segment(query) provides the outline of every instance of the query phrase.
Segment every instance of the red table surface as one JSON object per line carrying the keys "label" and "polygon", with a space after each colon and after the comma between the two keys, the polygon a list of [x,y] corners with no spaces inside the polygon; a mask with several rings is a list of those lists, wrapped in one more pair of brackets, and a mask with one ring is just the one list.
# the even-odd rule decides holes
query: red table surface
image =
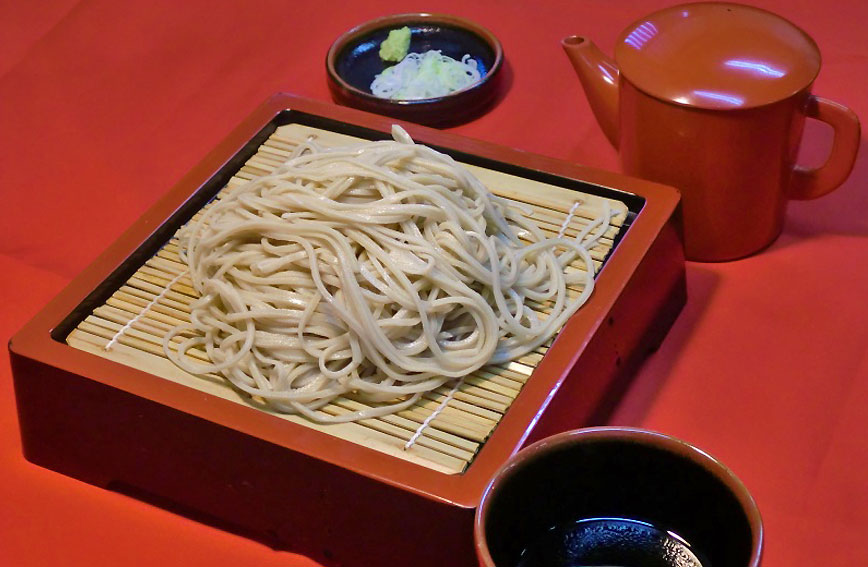
{"label": "red table surface", "polygon": [[[594,120],[559,41],[570,33],[588,35],[609,53],[620,30],[635,19],[671,2],[652,0],[477,1],[328,3],[297,0],[228,2],[157,0],[140,2],[47,0],[0,3],[0,289],[0,334],[5,341],[270,93],[283,91],[328,101],[324,60],[329,44],[343,31],[370,18],[398,11],[432,11],[465,16],[492,30],[504,44],[508,92],[491,112],[453,131],[475,138],[602,168],[618,169],[617,157]],[[848,182],[828,197],[789,205],[784,233],[770,249],[746,260],[717,264],[687,263],[689,302],[659,351],[645,364],[610,422],[664,431],[698,445],[728,464],[750,489],[760,506],[766,529],[765,567],[868,564],[868,269],[868,159],[863,151]],[[7,352],[3,350],[0,376],[0,565],[314,565],[313,561],[196,522],[117,493],[96,488],[30,464],[22,458]],[[863,118],[868,116],[868,4],[861,0],[765,0],[752,2],[788,17],[817,39],[824,63],[813,92],[851,106]],[[809,126],[801,157],[808,163],[820,162],[830,142],[824,128]]]}

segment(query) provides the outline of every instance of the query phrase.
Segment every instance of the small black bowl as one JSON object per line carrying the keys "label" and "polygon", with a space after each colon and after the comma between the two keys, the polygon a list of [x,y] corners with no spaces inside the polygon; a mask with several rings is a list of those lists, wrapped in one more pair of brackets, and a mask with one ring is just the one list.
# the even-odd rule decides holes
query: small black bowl
{"label": "small black bowl", "polygon": [[[344,33],[331,45],[326,58],[328,85],[335,101],[348,106],[430,126],[448,126],[468,121],[486,110],[497,97],[503,63],[503,50],[497,38],[487,30],[472,22],[455,16],[422,13],[393,15],[371,20]],[[477,62],[481,77],[479,81],[463,89],[441,97],[412,100],[394,100],[377,97],[371,93],[370,86],[375,76],[388,66],[379,58],[379,46],[391,31],[405,26],[411,29],[410,53],[437,50],[459,61],[467,53]]]}
{"label": "small black bowl", "polygon": [[625,427],[602,427],[574,430],[543,439],[514,454],[494,476],[477,507],[474,531],[478,560],[482,567],[609,565],[759,567],[763,540],[762,521],[756,504],[741,481],[718,460],[688,443],[657,432]]}

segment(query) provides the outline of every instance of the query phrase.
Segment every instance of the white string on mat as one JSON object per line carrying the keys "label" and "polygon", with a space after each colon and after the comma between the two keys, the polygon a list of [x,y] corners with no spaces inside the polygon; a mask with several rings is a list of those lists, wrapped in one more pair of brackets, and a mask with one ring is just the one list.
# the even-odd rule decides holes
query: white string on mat
{"label": "white string on mat", "polygon": [[172,279],[161,291],[157,296],[153,299],[137,314],[118,330],[108,343],[103,347],[106,351],[110,350],[119,339],[129,329],[140,319],[150,311],[152,307],[158,303],[168,292],[174,284],[178,282],[183,276],[187,274],[187,270],[182,270],[179,274]]}
{"label": "white string on mat", "polygon": [[566,216],[559,230],[557,238],[562,238],[564,235],[570,223],[574,217],[576,211],[581,204],[581,200],[578,200],[573,203]]}
{"label": "white string on mat", "polygon": [[403,448],[407,450],[411,448],[429,425],[439,414],[443,412],[458,390],[463,383],[464,379],[463,378],[458,380],[444,399],[438,406],[420,425],[411,437],[405,444]]}

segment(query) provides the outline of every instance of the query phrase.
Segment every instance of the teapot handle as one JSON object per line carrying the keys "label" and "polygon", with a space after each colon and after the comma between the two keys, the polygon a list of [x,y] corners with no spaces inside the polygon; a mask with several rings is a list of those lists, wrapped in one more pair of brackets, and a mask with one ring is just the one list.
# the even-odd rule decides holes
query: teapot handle
{"label": "teapot handle", "polygon": [[854,165],[860,141],[860,124],[857,115],[846,106],[821,97],[809,95],[805,111],[806,116],[829,124],[834,130],[833,143],[829,157],[824,164],[816,168],[807,168],[797,165],[793,173],[789,197],[798,200],[806,200],[818,198],[834,190],[846,180]]}

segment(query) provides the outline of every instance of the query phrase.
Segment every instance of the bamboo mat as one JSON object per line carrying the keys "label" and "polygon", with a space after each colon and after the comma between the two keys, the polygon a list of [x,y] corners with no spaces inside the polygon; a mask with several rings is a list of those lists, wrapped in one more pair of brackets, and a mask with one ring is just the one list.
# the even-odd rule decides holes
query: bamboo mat
{"label": "bamboo mat", "polygon": [[[172,238],[102,305],[98,307],[68,335],[68,345],[220,397],[241,403],[320,431],[447,474],[459,474],[465,470],[499,422],[547,350],[547,344],[516,361],[504,365],[484,367],[457,383],[449,383],[426,395],[411,408],[387,416],[340,424],[319,424],[298,416],[276,413],[246,394],[241,394],[219,375],[195,376],[182,371],[165,357],[161,339],[170,328],[189,321],[191,303],[198,297],[178,255],[176,238]],[[544,231],[554,236],[564,229],[565,236],[576,236],[599,212],[604,200],[615,213],[609,230],[591,253],[598,268],[613,245],[613,240],[626,219],[627,208],[624,203],[470,165],[467,166],[489,189],[526,210]],[[218,200],[234,187],[270,172],[283,163],[298,143],[313,137],[321,146],[332,147],[359,141],[355,138],[293,123],[278,128],[217,195]],[[332,415],[340,415],[368,407],[358,400],[342,397],[319,411]],[[205,360],[205,353],[195,351],[190,355]],[[536,305],[538,312],[545,313],[546,305]],[[575,296],[580,292],[580,287],[569,291]]]}

